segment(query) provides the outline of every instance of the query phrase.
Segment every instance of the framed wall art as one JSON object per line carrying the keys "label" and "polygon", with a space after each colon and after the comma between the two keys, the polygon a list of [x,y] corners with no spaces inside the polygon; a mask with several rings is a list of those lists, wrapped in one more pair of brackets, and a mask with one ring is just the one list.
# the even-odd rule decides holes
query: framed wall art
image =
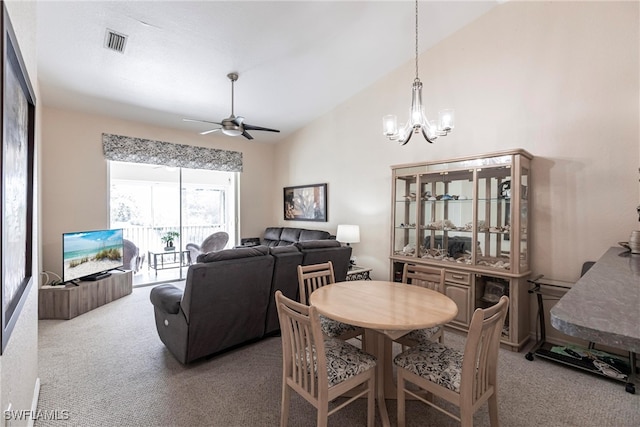
{"label": "framed wall art", "polygon": [[34,174],[35,124],[35,97],[4,2],[2,2],[2,13],[1,28],[3,52],[2,61],[2,134],[0,170],[2,178],[0,190],[2,201],[2,219],[0,227],[2,238],[0,249],[1,268],[0,272],[2,309],[1,354],[5,351],[9,339],[33,283],[32,275]]}
{"label": "framed wall art", "polygon": [[311,221],[325,222],[328,220],[327,215],[327,183],[322,184],[318,184],[288,187],[284,187],[284,220]]}

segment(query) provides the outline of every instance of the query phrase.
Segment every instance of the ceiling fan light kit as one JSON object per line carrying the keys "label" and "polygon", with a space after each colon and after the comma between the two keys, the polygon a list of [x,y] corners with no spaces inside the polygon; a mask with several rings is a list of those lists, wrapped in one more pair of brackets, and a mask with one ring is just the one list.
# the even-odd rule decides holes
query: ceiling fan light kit
{"label": "ceiling fan light kit", "polygon": [[385,115],[383,118],[383,133],[389,140],[396,141],[401,145],[406,145],[409,141],[413,133],[421,133],[428,142],[433,143],[439,136],[445,136],[453,130],[454,126],[454,111],[450,109],[440,110],[438,122],[434,121],[429,121],[425,116],[422,101],[422,84],[418,76],[418,0],[416,0],[415,5],[415,78],[412,87],[412,99],[409,119],[405,125],[398,127],[397,116],[393,115]]}
{"label": "ceiling fan light kit", "polygon": [[251,130],[275,132],[280,132],[279,130],[246,124],[244,122],[244,117],[240,116],[235,116],[234,111],[234,84],[238,79],[238,73],[233,72],[226,75],[231,82],[231,115],[219,122],[191,119],[183,119],[183,121],[209,123],[218,125],[222,127],[201,132],[200,134],[204,135],[218,131],[220,131],[225,135],[234,137],[242,135],[247,139],[252,140],[253,136],[246,131]]}

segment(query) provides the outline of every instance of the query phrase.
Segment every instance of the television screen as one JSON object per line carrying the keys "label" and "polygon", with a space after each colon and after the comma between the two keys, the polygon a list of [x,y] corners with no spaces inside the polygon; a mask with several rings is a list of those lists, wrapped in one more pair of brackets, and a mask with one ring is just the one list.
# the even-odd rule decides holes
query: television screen
{"label": "television screen", "polygon": [[123,252],[124,248],[123,229],[113,229],[109,230],[103,230],[63,233],[63,283],[78,279],[94,280],[110,270],[123,267]]}

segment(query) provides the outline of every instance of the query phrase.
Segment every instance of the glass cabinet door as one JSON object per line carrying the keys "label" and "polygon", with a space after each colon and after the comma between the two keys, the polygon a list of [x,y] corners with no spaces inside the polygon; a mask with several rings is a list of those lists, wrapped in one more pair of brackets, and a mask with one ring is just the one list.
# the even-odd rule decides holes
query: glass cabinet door
{"label": "glass cabinet door", "polygon": [[448,262],[455,262],[471,264],[473,251],[473,170],[468,170],[460,171],[450,171],[427,173],[420,176],[420,228],[418,233],[420,244],[420,257]]}
{"label": "glass cabinet door", "polygon": [[477,170],[477,192],[478,196],[477,203],[477,224],[476,235],[478,250],[476,258],[476,265],[498,269],[511,270],[510,260],[512,252],[511,227],[511,192],[511,173],[512,167],[506,166],[482,168]]}
{"label": "glass cabinet door", "polygon": [[520,232],[519,265],[520,272],[528,271],[530,267],[529,264],[528,237],[528,215],[529,185],[529,176],[530,172],[529,167],[529,159],[521,157],[519,160],[520,168],[520,183],[519,206],[517,207],[519,210],[519,228]]}
{"label": "glass cabinet door", "polygon": [[394,255],[409,256],[415,256],[417,248],[416,245],[417,238],[416,234],[418,209],[417,204],[418,196],[417,175],[402,175],[395,178],[394,201],[394,228],[393,251]]}
{"label": "glass cabinet door", "polygon": [[476,267],[484,272],[491,270],[510,275],[518,275],[530,271],[527,234],[528,226],[528,205],[530,178],[530,156],[525,152],[504,152],[491,155],[440,162],[404,165],[394,168],[393,209],[393,257],[409,257],[411,262],[444,263],[472,269]]}

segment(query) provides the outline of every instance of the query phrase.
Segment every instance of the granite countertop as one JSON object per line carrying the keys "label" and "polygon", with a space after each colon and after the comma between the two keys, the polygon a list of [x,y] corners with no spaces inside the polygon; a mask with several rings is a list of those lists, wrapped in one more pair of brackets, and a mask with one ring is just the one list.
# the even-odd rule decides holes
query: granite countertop
{"label": "granite countertop", "polygon": [[640,254],[632,254],[623,248],[611,247],[594,265],[558,302],[550,311],[550,320],[553,327],[566,334],[586,340],[633,352],[640,353]]}

